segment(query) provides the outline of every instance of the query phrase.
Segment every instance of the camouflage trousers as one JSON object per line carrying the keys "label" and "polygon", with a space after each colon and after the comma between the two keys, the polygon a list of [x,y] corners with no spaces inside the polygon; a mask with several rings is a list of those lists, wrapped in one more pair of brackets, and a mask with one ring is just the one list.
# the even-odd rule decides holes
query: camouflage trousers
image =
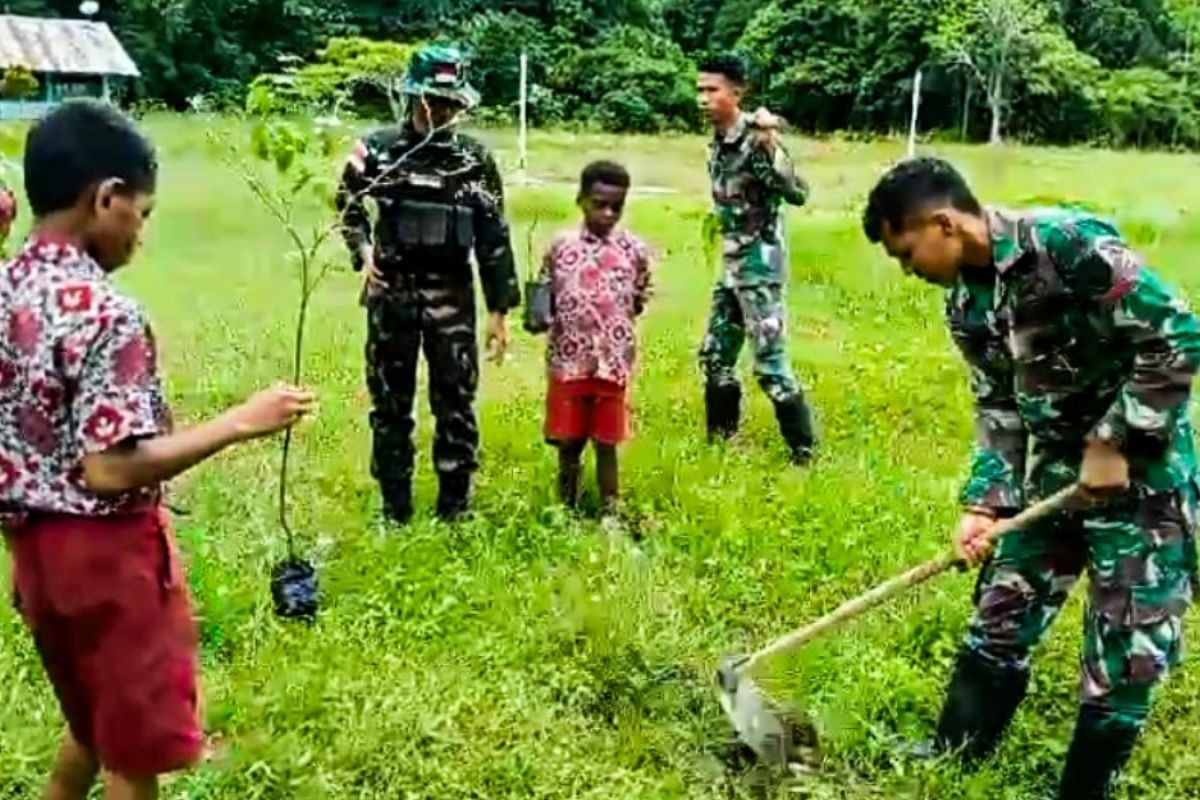
{"label": "camouflage trousers", "polygon": [[423,349],[428,366],[430,407],[436,421],[433,460],[439,474],[471,475],[477,468],[478,430],[474,406],[479,374],[473,288],[469,286],[374,293],[365,300],[368,311],[367,382],[373,406],[370,419],[373,436],[371,472],[384,488],[411,480],[414,468],[415,400],[419,354]]}
{"label": "camouflage trousers", "polygon": [[700,357],[708,384],[720,386],[736,385],[738,381],[736,370],[738,359],[749,334],[753,348],[754,372],[761,388],[776,404],[797,395],[798,385],[790,366],[786,346],[786,311],[782,285],[776,284],[730,287],[719,286],[714,290],[707,330],[700,353]]}
{"label": "camouflage trousers", "polygon": [[1014,531],[1000,538],[995,553],[981,573],[976,592],[976,610],[965,645],[981,659],[1006,668],[1027,669],[1030,653],[1049,628],[1085,569],[1090,582],[1081,661],[1080,702],[1095,707],[1125,726],[1141,726],[1149,712],[1152,690],[1179,661],[1182,653],[1182,617],[1193,596],[1196,554],[1194,536],[1197,497],[1193,489],[1154,493],[1136,486],[1123,497],[1091,511],[1059,515],[1022,531]]}

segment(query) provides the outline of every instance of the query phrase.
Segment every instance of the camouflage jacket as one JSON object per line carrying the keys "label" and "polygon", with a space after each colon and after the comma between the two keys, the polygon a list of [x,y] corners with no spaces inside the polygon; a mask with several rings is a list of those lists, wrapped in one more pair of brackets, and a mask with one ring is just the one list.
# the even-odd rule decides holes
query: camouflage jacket
{"label": "camouflage jacket", "polygon": [[708,164],[716,215],[723,235],[723,284],[727,286],[779,284],[784,281],[786,266],[786,239],[782,207],[785,202],[800,207],[807,201],[809,186],[796,172],[792,161],[781,141],[777,145],[773,156],[755,144],[749,116],[741,114],[735,126],[723,134],[717,134],[711,144]]}
{"label": "camouflage jacket", "polygon": [[[356,271],[362,268],[361,249],[373,245],[377,265],[388,277],[403,275],[419,288],[471,281],[470,256],[474,251],[488,310],[507,310],[520,304],[520,292],[504,209],[503,185],[495,161],[483,143],[452,131],[437,134],[427,141],[409,125],[375,131],[357,142],[344,170],[336,199],[344,234]],[[374,227],[367,204],[368,197],[378,207]]]}
{"label": "camouflage jacket", "polygon": [[976,451],[962,501],[1009,513],[1021,508],[1029,491],[1032,501],[1075,481],[1087,437],[1116,442],[1131,462],[1131,479],[1152,490],[1170,490],[1195,479],[1196,454],[1189,414],[1191,384],[1200,360],[1200,325],[1181,299],[1126,245],[1113,225],[1085,214],[1058,209],[1017,214],[991,209],[987,214],[992,239],[993,267],[986,271],[965,270],[947,297],[947,318],[952,335],[968,362],[976,405]]}

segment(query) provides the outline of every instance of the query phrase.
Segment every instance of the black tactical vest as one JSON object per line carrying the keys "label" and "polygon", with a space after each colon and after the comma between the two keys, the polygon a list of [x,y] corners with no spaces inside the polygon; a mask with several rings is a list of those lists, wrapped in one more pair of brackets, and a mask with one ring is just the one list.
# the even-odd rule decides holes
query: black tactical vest
{"label": "black tactical vest", "polygon": [[393,256],[455,257],[465,261],[474,242],[477,187],[481,180],[482,162],[472,149],[453,139],[432,142],[418,149],[421,139],[403,135],[388,151],[388,160],[379,163],[380,181],[374,194],[379,206],[377,238],[381,260],[386,263]]}

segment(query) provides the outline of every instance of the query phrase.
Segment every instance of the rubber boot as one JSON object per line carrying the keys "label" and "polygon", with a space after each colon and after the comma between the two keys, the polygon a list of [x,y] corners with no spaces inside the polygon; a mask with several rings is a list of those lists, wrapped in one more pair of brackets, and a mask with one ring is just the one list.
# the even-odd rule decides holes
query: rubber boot
{"label": "rubber boot", "polygon": [[1140,727],[1113,722],[1110,713],[1094,706],[1084,705],[1080,710],[1073,739],[1066,759],[1058,796],[1059,800],[1109,800],[1113,784],[1131,756],[1140,732]]}
{"label": "rubber boot", "polygon": [[973,764],[989,756],[995,749],[1025,696],[1028,686],[1029,674],[1027,669],[998,667],[987,663],[968,650],[959,655],[938,725],[934,748],[939,752],[958,751],[966,763]]}
{"label": "rubber boot", "polygon": [[439,474],[439,492],[436,509],[437,516],[444,521],[451,522],[458,520],[468,513],[470,501],[470,488],[471,480],[470,476],[452,473]]}
{"label": "rubber boot", "polygon": [[408,524],[413,516],[412,487],[410,482],[397,482],[381,485],[383,512],[385,519],[390,523],[401,526]]}
{"label": "rubber boot", "polygon": [[780,430],[790,450],[793,463],[800,465],[808,464],[812,460],[816,443],[816,436],[811,412],[802,393],[798,393],[782,401],[775,403],[775,411]]}
{"label": "rubber boot", "polygon": [[741,387],[736,384],[723,385],[707,384],[705,392],[705,399],[708,437],[710,442],[722,439],[729,439],[737,433],[740,421]]}

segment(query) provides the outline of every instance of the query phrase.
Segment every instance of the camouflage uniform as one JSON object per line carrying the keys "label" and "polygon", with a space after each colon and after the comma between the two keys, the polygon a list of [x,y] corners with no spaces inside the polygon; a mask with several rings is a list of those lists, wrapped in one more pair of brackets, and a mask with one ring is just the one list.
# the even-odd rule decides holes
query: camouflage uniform
{"label": "camouflage uniform", "polygon": [[782,143],[776,144],[774,156],[755,144],[749,117],[742,113],[734,127],[714,139],[710,149],[709,168],[716,213],[723,239],[723,271],[714,292],[707,330],[700,354],[706,377],[706,408],[710,435],[728,436],[737,431],[741,393],[735,369],[748,332],[753,342],[754,369],[758,382],[775,406],[782,433],[798,460],[807,460],[815,443],[810,412],[790,366],[786,349],[786,237],[782,204],[804,205],[809,187],[798,175]]}
{"label": "camouflage uniform", "polygon": [[1108,778],[1096,764],[1105,748],[1119,748],[1111,760],[1122,765],[1148,713],[1152,689],[1180,657],[1182,617],[1192,598],[1194,576],[1197,460],[1189,412],[1190,386],[1200,358],[1200,325],[1178,297],[1126,246],[1113,226],[1092,217],[1062,210],[1022,214],[988,211],[995,268],[984,274],[965,270],[946,300],[949,328],[968,363],[977,407],[977,448],[962,500],[1005,517],[1077,480],[1087,437],[1115,442],[1130,461],[1132,487],[1123,496],[1090,510],[1063,514],[1033,528],[1004,535],[979,578],[974,615],[943,720],[941,738],[957,745],[963,737],[951,731],[965,712],[964,684],[981,679],[999,712],[978,746],[987,750],[1002,731],[1026,691],[1030,650],[1039,642],[1085,569],[1090,583],[1082,661],[1080,725],[1064,777],[1064,797],[1103,797]]}
{"label": "camouflage uniform", "polygon": [[[388,283],[387,289],[366,291],[364,301],[368,310],[367,377],[374,408],[370,418],[373,435],[372,474],[380,482],[388,515],[403,520],[411,514],[411,482],[414,465],[414,402],[419,351],[423,348],[429,368],[431,409],[437,421],[433,457],[441,484],[438,512],[450,517],[465,510],[470,478],[477,468],[478,427],[473,407],[479,374],[475,300],[470,255],[475,253],[488,311],[505,311],[519,304],[519,289],[504,211],[502,181],[492,156],[481,143],[450,130],[422,135],[410,123],[375,132],[359,141],[346,168],[338,196],[345,236],[357,270],[362,269],[360,247],[373,244],[376,264]],[[454,49],[430,48],[415,57],[406,91],[411,97],[444,93],[468,107],[478,100],[461,75],[461,57]],[[374,199],[378,212],[373,234],[365,199]]]}

